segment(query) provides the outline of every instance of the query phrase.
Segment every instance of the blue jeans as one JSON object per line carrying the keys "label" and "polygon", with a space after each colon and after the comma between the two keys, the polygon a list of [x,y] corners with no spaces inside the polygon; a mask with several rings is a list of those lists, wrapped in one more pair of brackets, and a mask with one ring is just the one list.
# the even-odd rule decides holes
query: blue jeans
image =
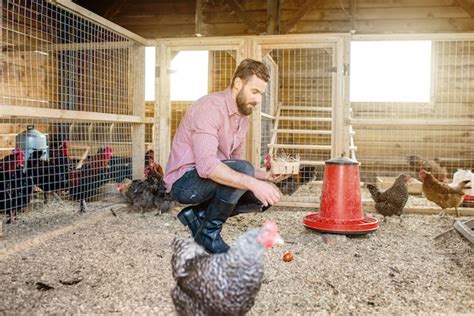
{"label": "blue jeans", "polygon": [[[236,205],[236,209],[239,209],[239,213],[243,213],[247,210],[252,211],[258,210],[262,211],[267,209],[255,196],[252,192],[223,185],[208,179],[202,178],[197,174],[196,168],[188,171],[179,179],[173,185],[171,191],[172,197],[182,204],[201,204],[209,202],[214,199],[216,201],[221,200],[230,204]],[[235,171],[254,177],[256,171],[250,162],[243,160],[224,160],[222,162]]]}

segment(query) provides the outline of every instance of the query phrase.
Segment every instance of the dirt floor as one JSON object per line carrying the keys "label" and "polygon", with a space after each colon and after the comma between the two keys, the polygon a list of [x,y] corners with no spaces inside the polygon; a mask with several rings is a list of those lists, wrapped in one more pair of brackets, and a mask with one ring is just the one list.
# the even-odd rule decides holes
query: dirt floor
{"label": "dirt floor", "polygon": [[[351,314],[474,313],[474,247],[454,230],[433,238],[452,227],[453,218],[433,215],[404,214],[402,222],[397,218],[389,219],[374,233],[352,237],[322,234],[302,227],[303,216],[315,210],[307,209],[273,208],[265,213],[241,215],[228,220],[222,234],[230,244],[247,229],[258,226],[267,218],[276,222],[286,243],[268,251],[265,260],[265,279],[250,315],[267,314],[287,315],[320,313]],[[152,212],[141,214],[133,212],[119,204],[95,203],[88,206],[93,210],[81,216],[77,212],[78,203],[56,201],[22,214],[16,224],[4,225],[1,239],[0,260],[2,267],[0,274],[0,314],[59,314],[68,313],[173,314],[174,309],[169,293],[174,284],[171,273],[170,258],[170,245],[173,238],[187,238],[189,233],[176,218],[178,208],[157,216]],[[281,260],[285,250],[294,253],[294,260],[288,263]]]}

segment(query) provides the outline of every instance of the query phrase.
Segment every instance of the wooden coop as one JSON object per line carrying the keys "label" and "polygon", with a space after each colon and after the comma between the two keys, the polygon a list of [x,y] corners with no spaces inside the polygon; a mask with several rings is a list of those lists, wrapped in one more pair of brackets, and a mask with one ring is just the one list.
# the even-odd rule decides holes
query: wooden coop
{"label": "wooden coop", "polygon": [[[474,0],[2,0],[0,3],[1,82],[0,83],[0,314],[138,314],[139,315],[173,315],[180,310],[171,293],[185,283],[192,283],[205,271],[198,293],[210,292],[222,303],[247,301],[227,290],[254,288],[258,294],[248,315],[473,314],[474,256],[473,256],[472,221],[463,217],[474,216],[474,188],[468,194],[471,199],[461,204],[459,217],[439,216],[441,208],[423,194],[421,169],[429,169],[447,184],[471,177],[474,171]],[[292,162],[284,166],[291,177],[275,185],[282,194],[280,202],[264,212],[239,214],[254,210],[253,205],[236,208],[221,222],[222,238],[235,250],[213,267],[211,258],[188,238],[197,236],[212,216],[212,207],[202,220],[202,204],[186,227],[178,215],[185,205],[175,204],[170,198],[164,211],[154,201],[161,193],[168,198],[161,176],[154,178],[159,194],[148,194],[153,207],[145,208],[122,191],[125,185],[146,183],[150,179],[148,167],[166,167],[173,138],[187,109],[202,96],[229,88],[236,67],[246,57],[265,63],[271,75],[261,102],[249,117],[250,124],[243,155],[256,168],[268,168],[268,156]],[[326,161],[343,156],[359,161],[360,182],[346,192],[356,197],[361,189],[362,213],[379,226],[355,236],[350,231],[309,229],[303,219],[322,212],[319,210]],[[243,254],[235,242],[251,242],[239,237],[269,220],[276,225],[286,244]],[[391,187],[402,172],[411,176],[406,193],[395,196],[396,202],[406,202],[395,216],[385,216],[370,194],[376,190],[369,183],[383,190]],[[245,266],[245,272],[230,279],[225,273]],[[191,252],[175,250],[180,241],[194,249]],[[407,88],[421,92],[422,98],[412,98]],[[192,275],[193,282],[180,282],[182,276]],[[338,197],[352,207],[355,201]],[[243,266],[240,259],[257,261]],[[245,314],[236,311],[209,314]],[[454,207],[447,214],[455,215]]]}
{"label": "wooden coop", "polygon": [[[174,73],[173,62],[182,54],[188,52],[206,52],[207,67],[202,76],[207,83],[206,93],[224,90],[229,84],[236,65],[246,57],[262,60],[269,68],[271,76],[262,104],[252,116],[245,156],[258,168],[264,168],[264,155],[299,157],[300,173],[278,185],[284,197],[280,205],[318,207],[325,160],[344,155],[361,162],[361,182],[375,184],[380,177],[395,177],[404,171],[416,178],[420,163],[434,161],[446,170],[449,179],[457,169],[470,169],[474,168],[472,91],[471,70],[474,36],[469,33],[427,33],[437,30],[420,23],[421,34],[369,34],[368,21],[378,21],[373,27],[393,31],[392,27],[372,18],[369,4],[360,4],[361,19],[355,24],[352,13],[345,9],[350,28],[359,30],[354,34],[337,27],[329,34],[302,34],[262,35],[288,32],[305,33],[305,25],[320,25],[312,3],[306,1],[296,11],[297,5],[285,3],[281,9],[268,8],[282,13],[279,29],[270,23],[265,33],[260,21],[262,9],[249,1],[242,7],[234,1],[197,2],[195,33],[199,37],[159,38],[163,36],[158,30],[154,39],[145,39],[69,1],[29,2],[6,1],[2,8],[3,67],[2,106],[0,110],[1,156],[6,158],[17,147],[16,138],[30,126],[51,141],[67,141],[71,168],[80,161],[97,157],[98,148],[109,146],[113,149],[108,168],[113,172],[100,186],[110,189],[90,189],[99,200],[114,191],[113,184],[127,178],[142,178],[144,151],[152,149],[156,160],[165,167],[175,131],[185,112],[195,99],[173,98],[173,90],[188,90],[187,86],[173,80]],[[368,41],[424,41],[430,43],[430,96],[427,102],[365,101],[350,101],[351,48],[354,43]],[[144,101],[145,46],[155,48],[155,101]],[[149,35],[144,29],[145,25],[134,27],[132,18],[123,17],[131,3],[117,1],[102,15],[141,34]],[[236,31],[243,26],[248,27],[248,36],[214,36],[233,34],[220,24],[229,22],[209,17],[227,9],[240,19],[238,26],[230,24]],[[446,8],[447,19],[452,15],[466,16],[465,7],[440,4],[435,9],[425,5],[424,11],[434,10],[438,16]],[[253,22],[244,15],[245,10],[250,10],[257,20]],[[335,9],[327,4],[319,9],[332,14]],[[184,2],[177,2],[175,8],[187,13]],[[130,15],[135,14],[136,7],[130,7]],[[404,14],[392,8],[391,14]],[[26,152],[25,167],[31,152]],[[101,6],[90,8],[100,12]],[[167,9],[161,3],[156,8]]]}

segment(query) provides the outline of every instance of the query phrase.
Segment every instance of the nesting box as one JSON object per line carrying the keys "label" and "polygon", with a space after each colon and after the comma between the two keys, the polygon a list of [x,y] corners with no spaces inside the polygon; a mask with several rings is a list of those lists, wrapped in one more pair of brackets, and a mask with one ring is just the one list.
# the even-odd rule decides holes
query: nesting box
{"label": "nesting box", "polygon": [[[397,178],[398,177],[377,177],[376,180],[376,185],[378,189],[384,191],[391,187]],[[418,180],[412,177],[411,177],[408,182],[408,193],[410,194],[421,195],[422,193],[422,183]]]}
{"label": "nesting box", "polygon": [[299,172],[300,165],[300,161],[283,161],[277,160],[275,161],[271,161],[271,170],[273,174],[298,174]]}

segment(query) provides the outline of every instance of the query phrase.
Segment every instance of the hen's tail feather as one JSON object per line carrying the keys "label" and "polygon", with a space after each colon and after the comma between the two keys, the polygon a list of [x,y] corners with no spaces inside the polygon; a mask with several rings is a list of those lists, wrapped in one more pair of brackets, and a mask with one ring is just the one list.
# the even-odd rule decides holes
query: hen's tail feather
{"label": "hen's tail feather", "polygon": [[380,196],[382,192],[375,187],[375,186],[371,184],[367,184],[367,186],[366,186],[370,193],[372,197],[375,202],[379,202]]}
{"label": "hen's tail feather", "polygon": [[186,239],[174,239],[172,243],[173,254],[172,257],[172,269],[173,277],[176,279],[187,276],[188,273],[186,267],[186,263],[190,260],[198,256],[209,256],[209,254],[191,238]]}

